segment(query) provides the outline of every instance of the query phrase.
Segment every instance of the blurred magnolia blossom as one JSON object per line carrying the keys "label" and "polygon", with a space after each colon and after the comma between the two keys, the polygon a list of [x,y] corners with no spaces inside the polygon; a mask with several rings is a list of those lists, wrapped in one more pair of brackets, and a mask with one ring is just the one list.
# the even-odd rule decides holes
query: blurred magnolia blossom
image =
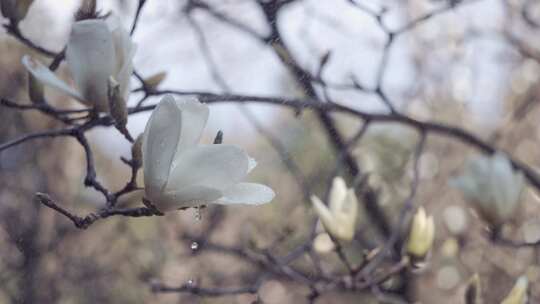
{"label": "blurred magnolia blossom", "polygon": [[527,277],[523,276],[519,277],[515,284],[513,288],[510,292],[501,303],[502,304],[526,304],[528,300],[527,292],[528,286],[528,281]]}
{"label": "blurred magnolia blossom", "polygon": [[408,236],[407,247],[407,253],[415,258],[419,259],[423,259],[428,253],[433,245],[435,233],[434,221],[432,216],[428,217],[423,207],[419,207],[417,211],[413,218],[410,231]]}
{"label": "blurred magnolia blossom", "polygon": [[508,158],[501,153],[496,153],[490,156],[479,156],[469,159],[466,163],[463,175],[450,180],[450,184],[460,190],[465,199],[479,212],[481,216],[491,224],[495,226],[499,226],[515,215],[525,183],[523,173],[514,170]]}
{"label": "blurred magnolia blossom", "polygon": [[17,23],[25,18],[28,12],[30,6],[33,2],[33,0],[0,0],[0,11],[4,17],[10,19],[11,22]]}
{"label": "blurred magnolia blossom", "polygon": [[130,90],[130,78],[133,71],[133,65],[132,61],[136,47],[126,30],[115,20],[90,19],[74,22],[66,48],[66,61],[77,89],[71,87],[40,62],[28,56],[22,57],[22,63],[35,78],[45,84],[63,92],[88,106],[94,107],[98,112],[109,112],[108,85],[111,79],[118,84],[118,100],[127,101]]}
{"label": "blurred magnolia blossom", "polygon": [[209,106],[194,100],[178,101],[168,94],[161,101],[152,113],[145,129],[142,142],[142,152],[145,192],[146,198],[150,200],[157,209],[163,212],[183,208],[211,204],[244,204],[257,205],[270,202],[275,196],[274,191],[265,185],[241,182],[256,165],[255,161],[241,148],[231,145],[220,144],[210,145],[200,145],[199,141],[209,116]]}
{"label": "blurred magnolia blossom", "polygon": [[354,236],[356,228],[356,222],[358,210],[358,202],[353,188],[348,189],[344,180],[340,177],[335,177],[333,180],[329,200],[329,206],[326,206],[317,196],[313,195],[311,199],[314,208],[327,232],[336,238],[345,241],[351,241]]}

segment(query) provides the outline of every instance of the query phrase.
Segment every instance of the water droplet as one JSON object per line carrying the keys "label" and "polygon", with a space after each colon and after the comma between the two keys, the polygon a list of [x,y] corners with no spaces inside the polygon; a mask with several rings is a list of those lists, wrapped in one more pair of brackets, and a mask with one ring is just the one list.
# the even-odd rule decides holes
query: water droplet
{"label": "water droplet", "polygon": [[189,279],[187,283],[189,286],[194,286],[195,282],[193,279]]}
{"label": "water droplet", "polygon": [[199,245],[197,242],[193,242],[191,245],[191,249],[194,251],[198,249]]}

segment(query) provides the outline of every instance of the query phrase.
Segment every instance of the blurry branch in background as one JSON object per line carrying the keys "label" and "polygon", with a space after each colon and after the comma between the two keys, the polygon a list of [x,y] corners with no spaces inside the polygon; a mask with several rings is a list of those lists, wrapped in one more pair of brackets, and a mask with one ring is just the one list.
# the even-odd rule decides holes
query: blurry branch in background
{"label": "blurry branch in background", "polygon": [[[376,85],[371,88],[359,82],[353,74],[348,84],[335,83],[324,74],[326,65],[332,60],[332,49],[319,58],[319,65],[314,73],[303,67],[291,52],[279,29],[280,13],[289,5],[299,1],[256,1],[270,31],[266,35],[260,33],[202,0],[189,0],[183,10],[193,31],[212,78],[220,88],[220,92],[179,90],[157,88],[164,76],[146,78],[134,69],[133,74],[141,86],[131,91],[143,94],[135,106],[124,109],[128,116],[153,110],[156,106],[144,104],[151,97],[168,94],[197,97],[200,101],[208,104],[226,102],[237,103],[244,116],[275,150],[294,179],[305,202],[309,204],[311,189],[302,171],[278,136],[271,133],[244,104],[249,103],[262,103],[289,108],[297,117],[308,109],[315,113],[337,157],[335,168],[327,179],[326,187],[330,190],[333,179],[342,173],[353,187],[368,214],[368,218],[378,230],[384,241],[368,251],[360,263],[351,262],[340,241],[330,234],[333,250],[346,271],[339,273],[327,273],[321,269],[318,254],[314,247],[317,219],[312,220],[308,237],[299,245],[286,254],[277,253],[273,245],[266,248],[250,248],[228,246],[211,241],[211,236],[221,219],[217,208],[213,219],[200,238],[185,233],[185,239],[195,240],[201,252],[208,251],[233,256],[255,267],[252,283],[238,287],[203,287],[188,283],[177,286],[159,283],[152,283],[152,291],[158,293],[187,293],[205,297],[216,297],[239,294],[257,294],[263,283],[273,278],[305,286],[311,291],[307,297],[311,304],[323,294],[332,291],[370,291],[382,301],[394,303],[408,303],[407,294],[387,289],[384,283],[395,276],[406,275],[415,262],[402,251],[408,236],[403,233],[420,203],[415,200],[420,181],[419,174],[419,163],[429,135],[438,135],[463,143],[489,155],[499,152],[498,148],[462,128],[435,122],[417,120],[399,111],[387,95],[384,83],[391,50],[397,38],[411,31],[417,26],[457,7],[474,1],[444,1],[440,7],[395,29],[390,29],[384,21],[389,8],[372,9],[354,0],[346,1],[360,11],[374,18],[386,37],[376,75]],[[37,111],[62,123],[62,128],[25,134],[0,144],[0,152],[32,140],[65,137],[73,139],[83,148],[86,159],[86,174],[84,185],[101,192],[106,206],[83,217],[67,210],[48,194],[38,192],[35,196],[38,203],[51,209],[70,220],[76,228],[85,229],[99,220],[115,216],[140,217],[158,216],[163,215],[145,201],[139,208],[120,208],[116,206],[122,196],[141,189],[135,180],[142,163],[135,147],[131,159],[120,159],[132,172],[124,187],[116,191],[109,189],[99,181],[95,168],[94,155],[86,136],[87,132],[98,127],[118,126],[118,118],[107,112],[99,112],[93,108],[68,110],[55,107],[44,98],[31,97],[31,102],[19,102],[0,97],[0,106],[13,111]],[[212,57],[210,43],[193,13],[196,9],[203,11],[224,24],[245,34],[271,49],[305,94],[299,97],[246,95],[234,93]],[[379,202],[378,193],[365,180],[368,176],[362,171],[351,151],[364,136],[372,123],[395,123],[412,128],[421,137],[413,152],[413,172],[408,195],[403,202],[397,221],[393,224]],[[331,95],[330,89],[351,89],[376,96],[385,108],[385,113],[371,113],[336,103]],[[59,52],[48,50],[34,43],[21,32],[16,21],[11,20],[4,26],[8,33],[25,45],[44,56],[52,59],[48,69],[55,70],[66,57],[65,47]],[[349,141],[339,132],[332,114],[347,114],[363,124]],[[532,168],[508,155],[512,167],[521,173],[536,191],[540,191],[540,178]],[[540,242],[526,243],[505,239],[495,231],[488,237],[493,243],[518,248],[540,245]],[[134,33],[146,1],[139,0],[130,33]],[[315,273],[293,265],[295,261],[308,256]],[[523,46],[518,49],[525,56],[540,58]],[[330,201],[328,190],[324,201]],[[133,141],[126,130],[127,140]],[[140,138],[133,145],[140,144]]]}

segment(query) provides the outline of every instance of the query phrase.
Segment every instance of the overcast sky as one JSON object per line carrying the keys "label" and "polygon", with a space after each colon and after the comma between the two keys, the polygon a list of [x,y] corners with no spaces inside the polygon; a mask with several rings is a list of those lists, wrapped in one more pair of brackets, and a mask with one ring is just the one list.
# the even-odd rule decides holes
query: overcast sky
{"label": "overcast sky", "polygon": [[[332,57],[325,75],[337,82],[345,82],[352,73],[366,85],[373,84],[385,37],[372,17],[353,8],[344,1],[305,0],[291,7],[282,17],[280,25],[285,39],[302,65],[312,69],[317,66],[318,58],[328,50],[332,50]],[[150,1],[146,4],[134,37],[138,47],[134,65],[145,77],[161,71],[168,71],[163,87],[187,90],[218,90],[200,53],[193,33],[184,17],[180,14],[177,0]],[[269,48],[203,14],[197,14],[197,19],[204,28],[212,50],[212,54],[230,86],[238,93],[265,95],[278,95],[291,94],[294,88],[283,67]],[[504,97],[505,67],[498,56],[505,50],[504,44],[492,39],[478,39],[464,47],[465,61],[450,71],[443,61],[431,63],[435,73],[450,74],[454,79],[455,89],[479,116],[492,117],[500,111],[500,100]],[[69,33],[71,17],[79,2],[66,0],[36,0],[22,28],[37,41],[55,50],[60,50]],[[419,36],[436,39],[453,31],[462,31],[469,26],[482,31],[498,29],[504,13],[499,1],[485,0],[439,16],[417,28]],[[414,49],[413,40],[405,34],[394,44],[384,82],[385,90],[396,104],[406,103],[410,97],[407,93],[415,86],[415,74],[411,53]],[[254,134],[249,125],[233,106],[212,106],[208,137],[221,128],[228,134],[240,135],[238,140],[246,140]],[[266,31],[259,10],[249,1],[216,1],[224,10],[261,33]],[[337,93],[333,96],[340,102],[366,109],[381,109],[379,102],[374,97],[348,92]],[[131,24],[136,0],[124,0],[125,7],[119,7],[117,1],[97,1],[101,9],[114,11],[128,28]],[[98,129],[97,134],[108,145],[116,146],[122,153],[127,153],[129,146],[114,133]],[[407,22],[398,2],[388,2],[393,9],[386,19],[391,29]],[[135,134],[142,132],[148,114],[130,117],[129,128]],[[271,106],[253,107],[266,124],[271,124],[274,111]],[[416,1],[418,4],[414,13],[419,15],[434,8],[428,1]],[[373,7],[377,8],[377,1],[372,1]]]}

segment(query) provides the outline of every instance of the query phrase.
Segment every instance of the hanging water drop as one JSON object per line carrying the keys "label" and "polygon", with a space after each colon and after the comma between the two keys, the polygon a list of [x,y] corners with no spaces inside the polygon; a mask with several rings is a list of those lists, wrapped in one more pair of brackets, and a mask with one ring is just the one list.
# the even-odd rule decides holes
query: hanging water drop
{"label": "hanging water drop", "polygon": [[191,249],[194,251],[198,249],[199,245],[197,242],[193,242],[191,245]]}

